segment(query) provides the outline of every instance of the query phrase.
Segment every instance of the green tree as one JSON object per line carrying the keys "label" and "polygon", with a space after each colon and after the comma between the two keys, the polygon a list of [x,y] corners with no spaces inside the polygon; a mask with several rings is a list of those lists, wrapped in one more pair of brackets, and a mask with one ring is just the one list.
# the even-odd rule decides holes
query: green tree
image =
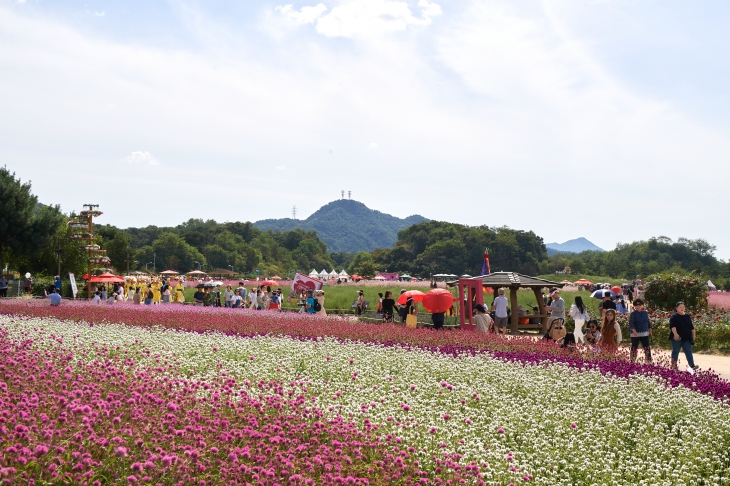
{"label": "green tree", "polygon": [[[157,268],[172,269],[182,273],[190,271],[197,266],[193,263],[197,261],[204,265],[205,263],[205,258],[198,249],[186,243],[184,239],[175,233],[169,232],[162,234],[153,242],[152,247],[156,260]],[[171,263],[175,263],[175,268],[170,268]],[[171,260],[174,255],[175,258]]]}
{"label": "green tree", "polygon": [[359,275],[365,278],[370,278],[374,276],[378,269],[370,253],[363,251],[357,253],[348,267],[348,273],[351,275]]}
{"label": "green tree", "polygon": [[6,257],[14,258],[26,262],[39,252],[52,245],[53,239],[64,220],[63,216],[58,206],[43,206],[38,204],[37,197],[31,193],[31,182],[23,183],[7,170],[4,166],[0,171],[0,270],[5,267]]}

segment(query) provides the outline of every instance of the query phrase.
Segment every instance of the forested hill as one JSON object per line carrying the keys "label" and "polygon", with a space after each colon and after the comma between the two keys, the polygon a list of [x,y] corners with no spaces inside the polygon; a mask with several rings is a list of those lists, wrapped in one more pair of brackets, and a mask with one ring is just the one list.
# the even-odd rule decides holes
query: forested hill
{"label": "forested hill", "polygon": [[428,220],[422,216],[414,215],[401,219],[369,208],[362,203],[356,201],[343,199],[330,202],[304,220],[295,220],[290,218],[261,220],[254,223],[256,227],[262,230],[274,230],[285,231],[297,228],[316,231],[320,239],[325,242],[330,252],[348,252],[371,251],[377,248],[390,248],[395,245],[399,231],[415,224]]}

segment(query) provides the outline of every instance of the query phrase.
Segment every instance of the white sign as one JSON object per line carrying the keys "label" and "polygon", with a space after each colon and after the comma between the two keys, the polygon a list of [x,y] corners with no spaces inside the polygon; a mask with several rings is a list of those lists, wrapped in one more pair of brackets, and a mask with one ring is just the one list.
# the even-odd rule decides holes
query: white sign
{"label": "white sign", "polygon": [[74,299],[76,298],[77,292],[77,287],[74,274],[73,273],[69,273],[69,277],[73,295]]}

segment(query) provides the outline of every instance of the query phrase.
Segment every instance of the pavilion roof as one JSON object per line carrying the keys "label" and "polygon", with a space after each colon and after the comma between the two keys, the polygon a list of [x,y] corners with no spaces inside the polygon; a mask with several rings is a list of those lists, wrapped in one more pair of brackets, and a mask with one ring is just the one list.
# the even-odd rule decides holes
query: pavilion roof
{"label": "pavilion roof", "polygon": [[513,272],[495,272],[488,275],[477,277],[482,280],[482,285],[492,287],[515,287],[534,288],[553,287],[562,288],[565,284],[535,277],[528,276]]}

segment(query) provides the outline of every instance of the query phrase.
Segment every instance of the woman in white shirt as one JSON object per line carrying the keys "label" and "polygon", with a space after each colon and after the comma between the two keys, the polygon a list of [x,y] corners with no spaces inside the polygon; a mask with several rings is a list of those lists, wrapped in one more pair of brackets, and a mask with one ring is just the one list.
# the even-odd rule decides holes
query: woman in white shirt
{"label": "woman in white shirt", "polygon": [[575,326],[574,335],[577,343],[584,343],[583,325],[590,319],[587,308],[584,304],[581,296],[575,296],[575,302],[571,307],[569,314],[575,321]]}
{"label": "woman in white shirt", "polygon": [[476,331],[481,333],[488,334],[493,324],[493,321],[489,314],[486,313],[486,305],[476,305],[474,309],[478,312],[474,316],[474,320],[476,327]]}

